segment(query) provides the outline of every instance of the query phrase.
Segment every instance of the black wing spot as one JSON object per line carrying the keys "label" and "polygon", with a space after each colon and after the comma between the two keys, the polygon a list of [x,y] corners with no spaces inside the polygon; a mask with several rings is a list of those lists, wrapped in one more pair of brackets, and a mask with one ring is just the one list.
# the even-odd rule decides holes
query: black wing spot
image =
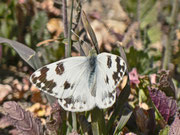
{"label": "black wing spot", "polygon": [[64,99],[66,103],[63,105],[68,108],[69,103],[70,104],[74,104],[74,100],[71,98],[68,98]]}
{"label": "black wing spot", "polygon": [[66,89],[70,88],[70,83],[67,81],[65,81],[64,85],[64,89]]}
{"label": "black wing spot", "polygon": [[[117,57],[115,60],[117,65],[116,64],[117,68],[117,71],[114,72],[112,78],[113,76],[113,79],[116,85],[118,83],[123,75],[123,71],[125,70],[125,66],[120,64],[121,59],[119,58],[121,57]],[[125,64],[124,62],[123,64]],[[121,70],[122,68],[122,72]]]}
{"label": "black wing spot", "polygon": [[120,71],[120,70],[122,66],[120,64],[120,58],[118,56],[115,61],[117,62],[117,72]]}
{"label": "black wing spot", "polygon": [[45,66],[46,67],[42,67],[40,70],[40,75],[39,76],[35,76],[35,74],[32,75],[32,81],[35,85],[37,82],[38,79],[40,82],[45,82],[46,80],[47,75],[47,71],[50,69],[48,68]]}
{"label": "black wing spot", "polygon": [[[34,73],[34,75],[32,75],[32,81],[35,85],[36,84],[37,87],[40,88],[42,87],[42,90],[47,91],[51,93],[52,93],[52,89],[57,86],[56,85],[56,84],[53,80],[49,80],[48,82],[47,77],[47,72],[49,71],[49,67],[48,69],[45,65],[45,67],[42,67],[40,70],[40,75],[36,77]],[[37,83],[37,80],[41,81]],[[44,84],[43,88],[42,85],[42,84]]]}
{"label": "black wing spot", "polygon": [[119,72],[114,72],[112,78],[113,76],[113,79],[115,83],[116,85],[120,79],[119,75],[118,77]]}
{"label": "black wing spot", "polygon": [[109,79],[107,75],[106,74],[106,79],[105,81],[108,85],[109,83]]}
{"label": "black wing spot", "polygon": [[62,62],[60,62],[59,64],[58,62],[56,69],[55,70],[58,75],[62,75],[63,74],[65,69],[64,70],[64,66]]}
{"label": "black wing spot", "polygon": [[114,96],[113,93],[108,93],[108,97],[112,99],[113,100],[114,100]]}
{"label": "black wing spot", "polygon": [[47,81],[47,79],[45,83],[44,81],[45,86],[41,88],[44,90],[47,90],[48,92],[53,93],[53,91],[52,91],[55,86],[56,88],[56,84],[53,80]]}
{"label": "black wing spot", "polygon": [[112,63],[111,56],[108,56],[107,64],[108,68],[111,68]]}

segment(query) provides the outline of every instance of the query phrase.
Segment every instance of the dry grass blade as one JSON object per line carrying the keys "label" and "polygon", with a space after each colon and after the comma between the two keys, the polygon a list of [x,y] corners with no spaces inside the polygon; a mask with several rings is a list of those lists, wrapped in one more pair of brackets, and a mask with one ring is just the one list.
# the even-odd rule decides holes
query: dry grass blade
{"label": "dry grass blade", "polygon": [[96,51],[99,55],[100,52],[98,47],[98,43],[94,32],[88,21],[87,17],[84,11],[82,13],[82,21],[87,33],[89,34],[90,38],[90,40],[92,44],[95,48]]}

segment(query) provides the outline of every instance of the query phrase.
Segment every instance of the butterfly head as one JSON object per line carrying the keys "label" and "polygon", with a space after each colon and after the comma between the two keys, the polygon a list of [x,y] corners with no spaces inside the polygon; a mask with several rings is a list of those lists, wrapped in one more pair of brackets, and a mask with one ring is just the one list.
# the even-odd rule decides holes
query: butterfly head
{"label": "butterfly head", "polygon": [[96,50],[95,49],[91,49],[89,52],[89,56],[92,57],[93,56],[97,56]]}

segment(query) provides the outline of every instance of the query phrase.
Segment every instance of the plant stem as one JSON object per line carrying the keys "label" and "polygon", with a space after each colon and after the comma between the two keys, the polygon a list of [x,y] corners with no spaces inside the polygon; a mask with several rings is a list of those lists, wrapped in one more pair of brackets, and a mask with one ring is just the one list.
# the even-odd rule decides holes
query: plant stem
{"label": "plant stem", "polygon": [[163,69],[167,69],[168,68],[168,64],[171,62],[172,52],[173,49],[172,48],[173,42],[174,32],[176,20],[179,6],[178,0],[174,0],[173,5],[173,6],[169,22],[170,27],[170,31],[168,37],[168,41],[166,42],[165,51],[163,62],[163,66],[162,67]]}
{"label": "plant stem", "polygon": [[[68,45],[66,49],[66,53],[69,58],[71,55],[71,44],[72,44],[71,40],[71,36],[72,22],[73,14],[74,0],[72,0],[71,7],[71,12],[69,25],[68,34]],[[77,131],[77,122],[76,113],[74,112],[72,112],[72,125],[74,130]]]}
{"label": "plant stem", "polygon": [[[67,13],[67,1],[66,0],[62,0],[62,6],[63,4],[62,8],[63,14],[63,18],[64,32],[64,37],[67,38],[68,38],[68,26]],[[68,45],[65,45],[65,57],[69,56],[68,55]]]}
{"label": "plant stem", "polygon": [[72,122],[73,128],[76,132],[77,130],[77,122],[76,113],[74,112],[72,112]]}
{"label": "plant stem", "polygon": [[74,0],[72,0],[71,7],[71,13],[69,26],[68,33],[68,44],[67,55],[70,56],[71,56],[71,42],[72,44],[71,40],[71,36],[72,32],[71,34],[72,25],[73,11],[74,4]]}
{"label": "plant stem", "polygon": [[64,31],[64,35],[67,39],[68,35],[68,26],[67,13],[67,1],[66,0],[62,0],[63,5],[62,9],[63,13],[63,17]]}
{"label": "plant stem", "polygon": [[140,16],[141,11],[140,9],[142,8],[140,8],[141,4],[141,0],[137,0],[137,15],[138,29],[138,40],[142,39],[141,38],[140,28],[141,20],[140,21],[141,15]]}
{"label": "plant stem", "polygon": [[[64,37],[67,38],[68,38],[68,45],[65,46],[65,57],[70,57],[71,55],[71,36],[72,22],[73,12],[74,0],[72,0],[71,9],[71,13],[69,27],[68,29],[67,11],[67,2],[66,0],[62,0],[63,2],[63,16],[64,32]],[[72,112],[72,122],[73,126],[72,124],[74,130],[77,130],[77,124],[76,113]]]}

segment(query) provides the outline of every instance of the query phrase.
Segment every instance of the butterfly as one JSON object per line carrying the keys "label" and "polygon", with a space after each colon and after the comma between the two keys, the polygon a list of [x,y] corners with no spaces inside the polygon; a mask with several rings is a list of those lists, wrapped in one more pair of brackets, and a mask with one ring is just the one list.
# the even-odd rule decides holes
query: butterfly
{"label": "butterfly", "polygon": [[125,73],[127,67],[125,61],[119,56],[112,54],[103,52],[97,55],[95,51],[90,51],[90,56],[83,56],[71,57],[49,64],[42,67],[36,71],[31,75],[30,80],[34,85],[42,91],[55,97],[58,99],[58,102],[65,110],[73,112],[79,112],[88,111],[92,109],[96,106],[103,109],[110,107],[115,103],[116,99],[116,88],[122,79]]}

